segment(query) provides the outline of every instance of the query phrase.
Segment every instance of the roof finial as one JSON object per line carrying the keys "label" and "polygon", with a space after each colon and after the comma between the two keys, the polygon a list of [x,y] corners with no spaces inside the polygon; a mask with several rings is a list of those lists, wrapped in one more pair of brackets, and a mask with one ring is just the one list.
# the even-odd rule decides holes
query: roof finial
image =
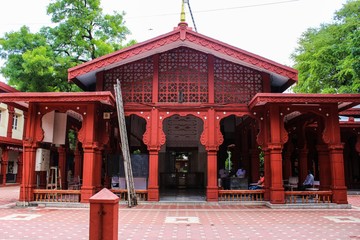
{"label": "roof finial", "polygon": [[181,13],[180,22],[185,22],[186,21],[185,18],[185,9],[184,4],[185,6],[185,0],[182,0],[182,6]]}

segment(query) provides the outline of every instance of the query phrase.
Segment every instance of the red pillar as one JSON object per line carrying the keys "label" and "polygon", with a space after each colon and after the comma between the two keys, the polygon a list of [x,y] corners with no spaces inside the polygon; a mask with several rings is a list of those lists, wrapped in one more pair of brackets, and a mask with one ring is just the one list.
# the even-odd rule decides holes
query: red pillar
{"label": "red pillar", "polygon": [[59,158],[58,163],[59,173],[60,171],[61,176],[61,180],[62,188],[65,189],[66,179],[67,181],[66,166],[66,152],[64,147],[60,146],[57,149]]}
{"label": "red pillar", "polygon": [[257,128],[254,126],[252,126],[251,131],[251,144],[252,148],[250,152],[250,159],[251,157],[249,164],[248,177],[252,176],[251,177],[251,180],[249,177],[249,182],[257,182],[260,176],[259,177],[260,161],[260,154],[261,150],[258,145],[256,137],[258,133],[257,132]]}
{"label": "red pillar", "polygon": [[207,176],[207,190],[206,194],[207,198],[207,201],[218,201],[218,195],[217,176],[217,150],[215,149],[207,149]]}
{"label": "red pillar", "polygon": [[323,134],[327,137],[329,143],[328,144],[329,155],[331,174],[331,188],[333,193],[333,197],[332,202],[339,204],[347,204],[347,189],[345,185],[345,175],[344,170],[343,151],[344,147],[341,142],[340,131],[340,127],[339,123],[338,114],[337,104],[332,105],[334,106],[329,107],[325,120],[325,130]]}
{"label": "red pillar", "polygon": [[306,147],[303,147],[305,148],[299,150],[299,185],[303,185],[302,184],[306,178],[308,170],[311,169],[311,165],[309,168],[308,164],[308,160],[307,155],[308,157],[308,151]]}
{"label": "red pillar", "polygon": [[293,150],[292,143],[288,142],[287,146],[287,150],[285,155],[284,158],[283,175],[284,179],[289,179],[290,176],[292,176],[292,172],[291,155]]}
{"label": "red pillar", "polygon": [[8,121],[7,136],[8,138],[12,138],[12,126],[14,115],[15,114],[14,107],[9,105],[8,106]]}
{"label": "red pillar", "polygon": [[97,140],[96,128],[98,127],[97,107],[96,103],[87,105],[87,110],[85,114],[84,113],[85,117],[78,135],[79,141],[83,142],[82,143],[83,149],[83,178],[81,190],[81,202],[88,202],[90,197],[96,192],[96,185],[95,172],[101,172],[101,169],[97,169],[96,161],[97,155],[97,151],[99,150],[99,146]]}
{"label": "red pillar", "polygon": [[8,166],[8,162],[9,158],[8,153],[9,152],[8,149],[4,148],[2,149],[2,153],[1,160],[2,158],[1,165],[1,169],[2,181],[2,185],[5,186],[6,184],[6,175]]}
{"label": "red pillar", "polygon": [[23,164],[23,156],[21,151],[18,156],[18,163],[17,161],[18,165],[17,177],[16,181],[17,183],[21,183],[22,181]]}
{"label": "red pillar", "polygon": [[333,193],[333,197],[332,201],[335,203],[340,204],[347,204],[347,189],[345,185],[344,167],[343,156],[343,145],[341,144],[332,144],[328,146],[329,148],[330,165],[331,171],[332,180],[331,182],[331,186]]}
{"label": "red pillar", "polygon": [[251,151],[251,159],[250,164],[251,174],[251,179],[248,180],[251,182],[257,182],[260,176],[259,173],[260,165],[260,161],[259,157],[260,151],[258,148],[253,148]]}
{"label": "red pillar", "polygon": [[28,202],[33,200],[33,189],[35,188],[36,184],[35,166],[36,156],[36,147],[35,147],[28,143],[24,143],[24,151],[23,156],[24,160],[22,172],[23,172],[22,183],[20,189],[20,196],[19,200]]}
{"label": "red pillar", "polygon": [[215,119],[215,113],[214,109],[208,109],[208,116],[204,118],[204,131],[208,131],[206,133],[208,138],[206,147],[207,153],[207,188],[206,193],[207,197],[207,201],[218,201],[217,169],[217,154],[219,143],[218,139],[220,134],[218,131],[220,124],[220,119]]}
{"label": "red pillar", "polygon": [[[264,200],[269,201],[270,199],[270,195],[271,177],[271,173],[270,156],[270,150],[269,148],[265,148],[263,149],[264,153],[264,173],[265,179],[264,188],[265,192],[264,196]],[[258,178],[255,182],[256,182],[260,179]]]}
{"label": "red pillar", "polygon": [[81,154],[78,147],[77,147],[74,154],[74,163],[75,161],[74,168],[74,175],[72,176],[76,177],[81,176],[82,162]]}
{"label": "red pillar", "polygon": [[149,152],[149,171],[148,194],[148,201],[159,201],[159,185],[158,181],[159,173],[159,159],[158,154],[161,144],[161,137],[162,121],[159,121],[160,117],[159,116],[159,110],[155,108],[152,108],[150,116],[147,118],[150,119],[147,124],[150,124],[150,141],[147,143]]}
{"label": "red pillar", "polygon": [[280,144],[268,144],[270,159],[270,174],[271,178],[270,189],[270,202],[273,203],[277,204],[281,204],[285,203],[282,172],[282,145]]}
{"label": "red pillar", "polygon": [[102,185],[101,183],[102,171],[102,151],[100,150],[96,150],[95,155],[96,153],[95,168],[96,169],[98,170],[93,173],[95,174],[94,177],[96,189],[97,191],[101,189]]}
{"label": "red pillar", "polygon": [[95,192],[94,171],[98,170],[96,168],[95,160],[96,162],[96,150],[97,146],[94,144],[90,143],[88,144],[84,144],[83,146],[84,152],[83,179],[83,183],[81,189],[81,202],[85,202],[84,203],[88,202],[90,197],[94,195]]}
{"label": "red pillar", "polygon": [[329,177],[330,169],[329,152],[326,144],[322,145],[317,145],[316,147],[318,155],[319,171],[320,190],[330,190],[331,182],[331,178]]}
{"label": "red pillar", "polygon": [[41,128],[41,115],[37,111],[37,105],[33,103],[29,103],[28,112],[28,119],[26,127],[26,132],[25,137],[23,143],[23,159],[22,176],[22,180],[20,190],[20,195],[19,200],[28,202],[33,200],[33,190],[36,186],[36,182],[35,165],[36,157],[37,141],[43,140],[43,132]]}
{"label": "red pillar", "polygon": [[149,153],[149,174],[148,193],[148,201],[159,201],[159,194],[158,171],[158,151],[157,149],[155,150],[150,150]]}
{"label": "red pillar", "polygon": [[284,127],[283,124],[282,114],[281,114],[277,105],[272,105],[269,107],[270,135],[269,133],[270,140],[267,146],[269,150],[270,170],[270,203],[281,204],[285,203],[285,198],[283,185],[282,166],[282,148],[283,144],[282,131]]}

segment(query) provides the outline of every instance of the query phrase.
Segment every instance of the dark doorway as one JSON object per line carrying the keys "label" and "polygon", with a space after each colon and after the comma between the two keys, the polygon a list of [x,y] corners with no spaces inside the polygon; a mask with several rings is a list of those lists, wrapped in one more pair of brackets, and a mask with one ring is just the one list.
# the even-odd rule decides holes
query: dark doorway
{"label": "dark doorway", "polygon": [[177,115],[172,116],[172,117],[165,119],[163,125],[166,136],[166,143],[161,150],[159,154],[159,175],[160,201],[205,201],[206,171],[207,154],[200,142],[200,136],[203,130],[203,123],[201,119],[190,115],[184,117]]}
{"label": "dark doorway", "polygon": [[204,174],[202,171],[198,171],[197,166],[198,148],[169,148],[166,152],[167,159],[167,163],[165,167],[165,172],[160,173],[160,201],[205,201],[204,186]]}

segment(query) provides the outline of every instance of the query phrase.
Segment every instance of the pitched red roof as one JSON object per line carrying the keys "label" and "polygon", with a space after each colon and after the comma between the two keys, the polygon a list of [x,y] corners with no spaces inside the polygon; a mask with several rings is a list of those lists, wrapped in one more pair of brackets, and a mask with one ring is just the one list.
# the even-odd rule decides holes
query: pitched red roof
{"label": "pitched red roof", "polygon": [[0,81],[0,92],[19,92],[18,90]]}
{"label": "pitched red roof", "polygon": [[274,83],[280,86],[292,84],[297,81],[297,70],[262,57],[211,38],[198,33],[189,28],[186,23],[181,23],[174,30],[168,33],[149,40],[120,50],[69,69],[68,72],[68,81],[80,82],[83,86],[89,86],[95,82],[96,78],[95,76],[97,72],[113,68],[117,66],[153,55],[162,52],[182,46],[191,48],[237,63],[241,64],[260,71],[269,72]]}

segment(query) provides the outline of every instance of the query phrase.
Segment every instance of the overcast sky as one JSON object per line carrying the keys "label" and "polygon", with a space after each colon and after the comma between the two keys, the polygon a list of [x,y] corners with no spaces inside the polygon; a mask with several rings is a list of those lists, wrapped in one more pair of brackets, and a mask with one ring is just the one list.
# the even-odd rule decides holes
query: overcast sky
{"label": "overcast sky", "polygon": [[[297,41],[303,32],[310,27],[319,27],[321,23],[331,23],[335,11],[340,9],[347,0],[224,0],[220,1],[210,0],[189,0],[194,19],[198,32],[202,34],[285,65],[292,66],[290,56],[297,46]],[[180,22],[181,0],[101,0],[104,13],[110,13],[114,11],[125,12],[126,25],[133,34],[127,38],[141,42],[171,31]],[[23,25],[29,26],[32,32],[37,32],[42,26],[50,25],[50,17],[46,15],[46,6],[51,2],[48,0],[12,0],[1,2],[0,15],[0,38],[5,32],[16,31]],[[190,27],[195,28],[187,5],[185,5],[186,19]],[[4,80],[0,74],[0,81]]]}

